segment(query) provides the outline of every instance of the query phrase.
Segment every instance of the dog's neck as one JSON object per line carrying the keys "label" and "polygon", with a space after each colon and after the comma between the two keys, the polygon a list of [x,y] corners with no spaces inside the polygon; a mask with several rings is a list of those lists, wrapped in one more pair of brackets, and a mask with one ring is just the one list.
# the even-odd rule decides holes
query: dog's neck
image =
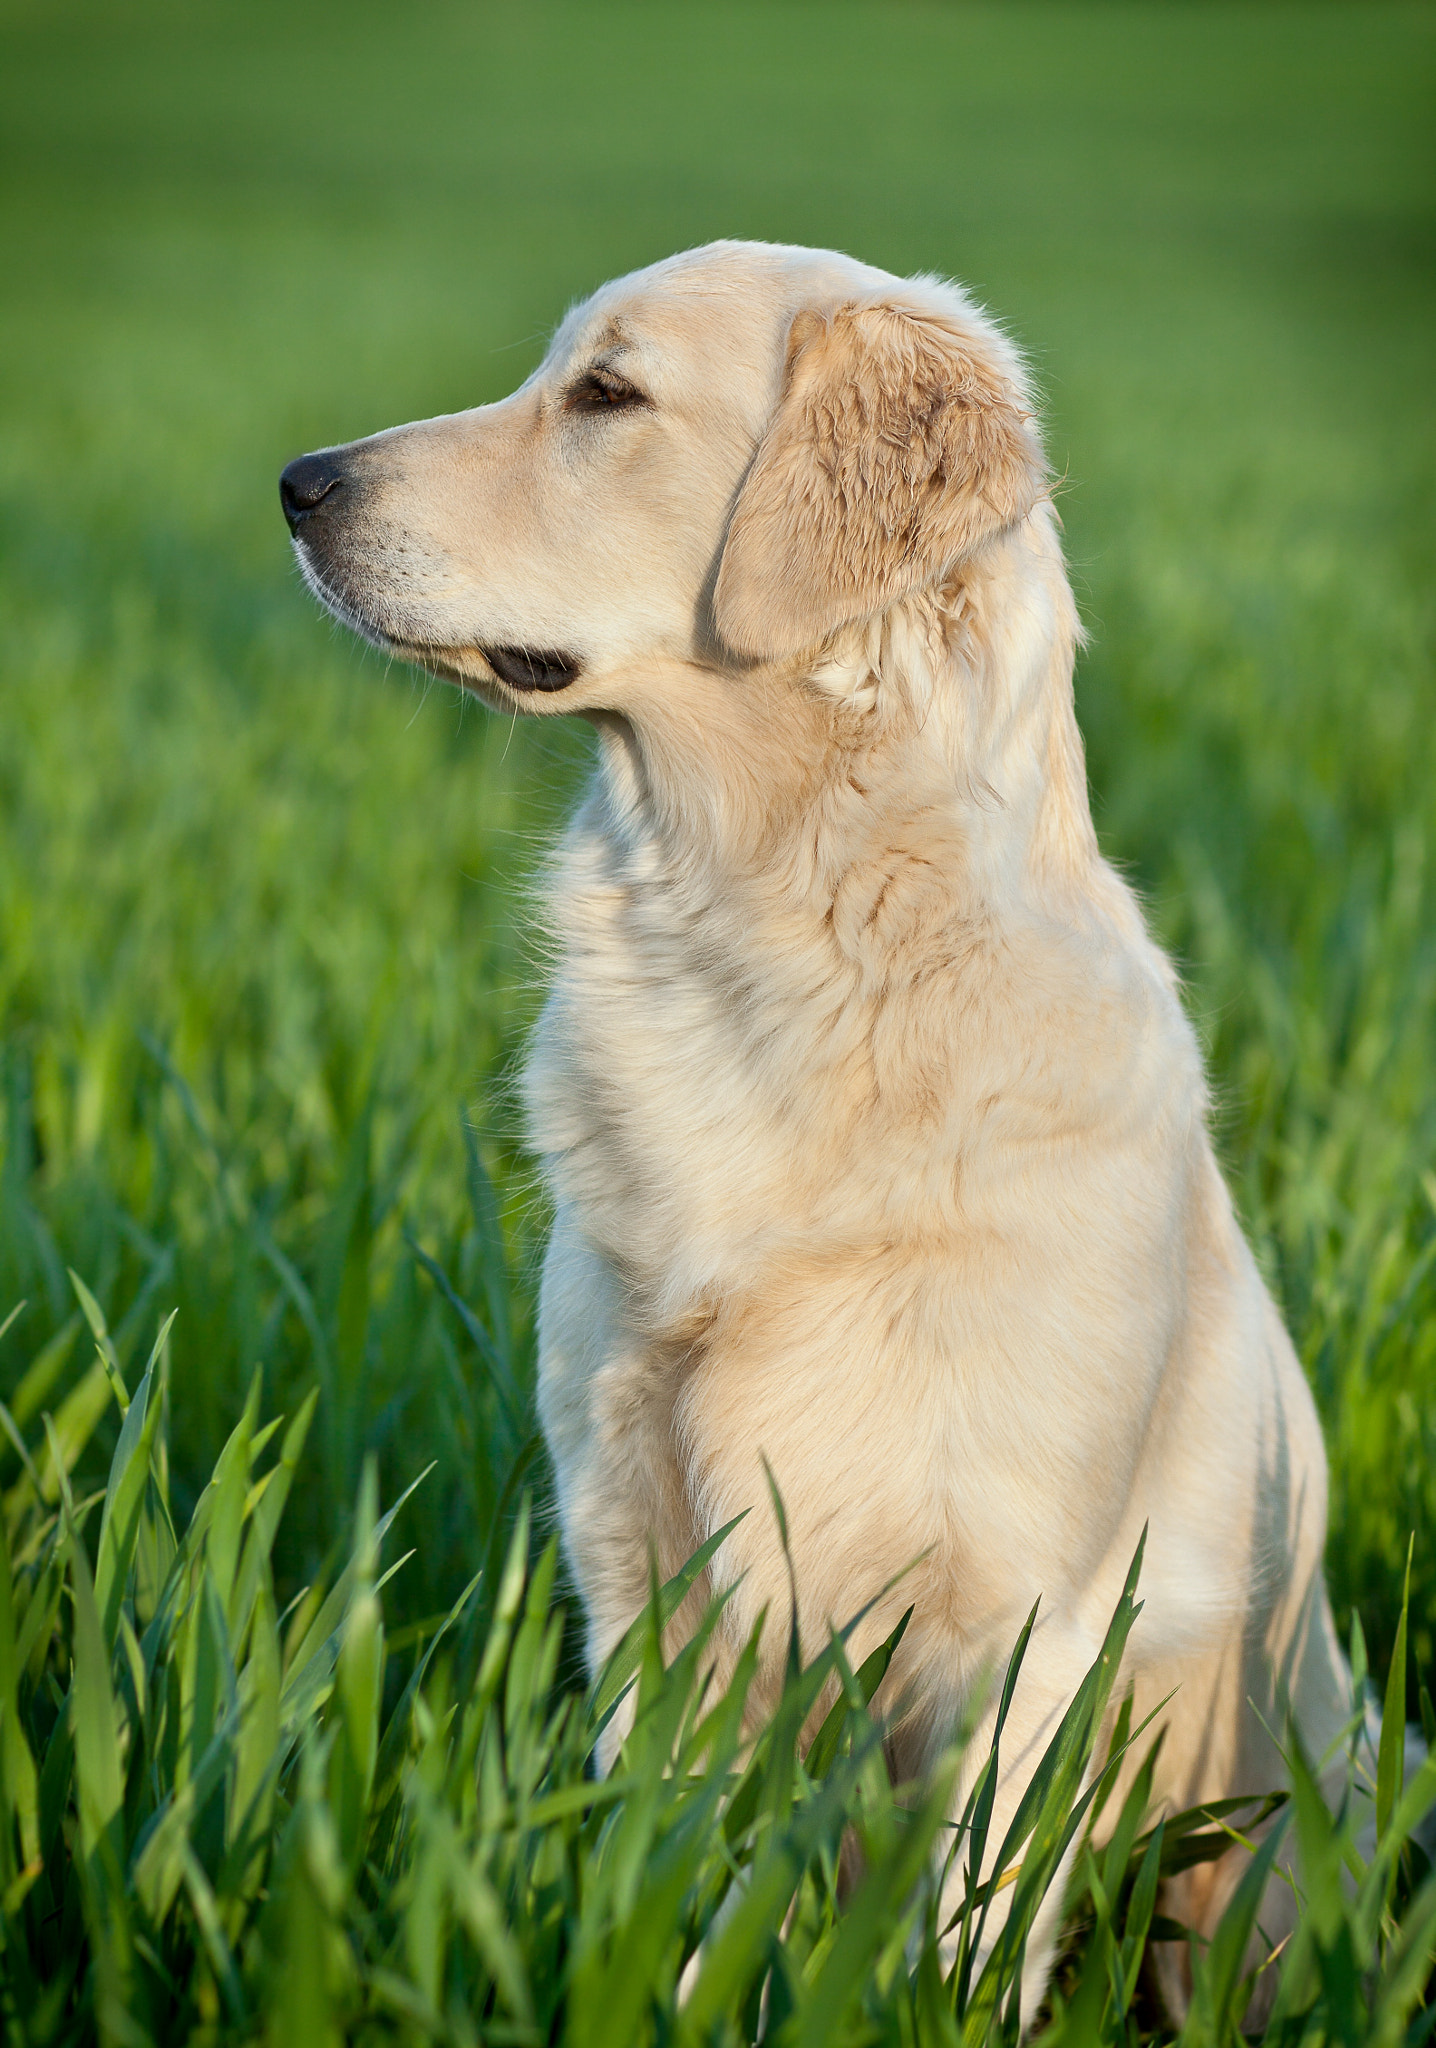
{"label": "dog's neck", "polygon": [[[907,602],[864,631],[843,635],[809,671],[674,672],[655,678],[652,715],[605,726],[601,777],[558,852],[547,893],[555,982],[525,1070],[530,1137],[558,1202],[575,1204],[591,1239],[627,1278],[632,1312],[654,1330],[680,1330],[692,1310],[750,1272],[775,1215],[800,1239],[878,1235],[951,1212],[955,1155],[990,1130],[989,1105],[1031,1085],[1014,1050],[1032,1034],[1032,1004],[1063,1007],[1072,1039],[1124,1030],[1115,1007],[1131,1004],[1130,1040],[1143,1043],[1147,984],[1163,975],[1131,895],[1097,853],[1071,696],[1077,621],[1052,529],[1041,525],[996,544],[945,590]],[[1119,955],[1148,969],[1103,971]]]}
{"label": "dog's neck", "polygon": [[1072,696],[1072,670],[1079,629],[1050,513],[989,547],[939,590],[920,593],[834,638],[817,662],[771,669],[687,671],[653,693],[645,715],[600,724],[608,826],[630,849],[645,846],[655,883],[699,903],[712,895],[757,914],[780,898],[787,918],[805,902],[819,920],[829,919],[851,871],[895,858],[928,862],[941,870],[953,911],[1018,894],[1036,900],[1065,896],[1074,881],[1088,887],[1096,851]]}

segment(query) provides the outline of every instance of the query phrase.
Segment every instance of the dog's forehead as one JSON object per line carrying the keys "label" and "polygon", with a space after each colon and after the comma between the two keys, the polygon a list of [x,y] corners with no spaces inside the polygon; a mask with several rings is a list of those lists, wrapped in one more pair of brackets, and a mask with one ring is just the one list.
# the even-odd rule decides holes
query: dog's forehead
{"label": "dog's forehead", "polygon": [[572,362],[580,357],[662,352],[665,345],[732,357],[735,353],[766,357],[776,346],[793,314],[803,306],[832,304],[846,295],[893,282],[887,275],[836,252],[756,243],[719,243],[678,255],[607,283],[568,313],[554,338],[547,360]]}

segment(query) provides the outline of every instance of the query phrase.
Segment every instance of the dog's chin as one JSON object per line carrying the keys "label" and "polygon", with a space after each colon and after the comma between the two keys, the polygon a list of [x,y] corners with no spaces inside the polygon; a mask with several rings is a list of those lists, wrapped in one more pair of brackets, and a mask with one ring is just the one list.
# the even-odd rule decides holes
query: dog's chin
{"label": "dog's chin", "polygon": [[342,624],[379,648],[507,708],[520,701],[557,696],[578,680],[585,664],[571,651],[500,642],[450,642],[428,636],[409,622],[387,619],[382,608],[348,586],[340,586],[330,571],[315,560],[309,548],[296,542],[295,551],[305,582],[316,597]]}

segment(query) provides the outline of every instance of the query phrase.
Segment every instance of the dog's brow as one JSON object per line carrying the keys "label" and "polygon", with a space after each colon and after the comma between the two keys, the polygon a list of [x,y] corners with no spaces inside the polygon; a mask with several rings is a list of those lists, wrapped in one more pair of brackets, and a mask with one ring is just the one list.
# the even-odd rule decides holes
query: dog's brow
{"label": "dog's brow", "polygon": [[633,352],[639,345],[637,339],[629,325],[618,316],[610,316],[592,344],[592,361],[608,361],[620,355]]}

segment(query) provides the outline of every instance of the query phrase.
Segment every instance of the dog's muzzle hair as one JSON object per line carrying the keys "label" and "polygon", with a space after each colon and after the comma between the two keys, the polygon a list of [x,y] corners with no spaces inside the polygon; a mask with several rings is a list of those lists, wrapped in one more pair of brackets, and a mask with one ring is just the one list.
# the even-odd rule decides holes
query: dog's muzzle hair
{"label": "dog's muzzle hair", "polygon": [[[379,638],[351,595],[334,589],[331,575],[312,559],[316,518],[328,522],[341,517],[353,506],[356,496],[353,475],[344,468],[341,451],[326,451],[296,458],[280,473],[279,490],[282,510],[291,535],[302,554],[306,576],[318,595],[350,625]],[[515,692],[559,693],[578,679],[582,666],[576,657],[559,650],[475,643],[475,649],[502,682]],[[420,644],[404,649],[422,659],[426,651]]]}

